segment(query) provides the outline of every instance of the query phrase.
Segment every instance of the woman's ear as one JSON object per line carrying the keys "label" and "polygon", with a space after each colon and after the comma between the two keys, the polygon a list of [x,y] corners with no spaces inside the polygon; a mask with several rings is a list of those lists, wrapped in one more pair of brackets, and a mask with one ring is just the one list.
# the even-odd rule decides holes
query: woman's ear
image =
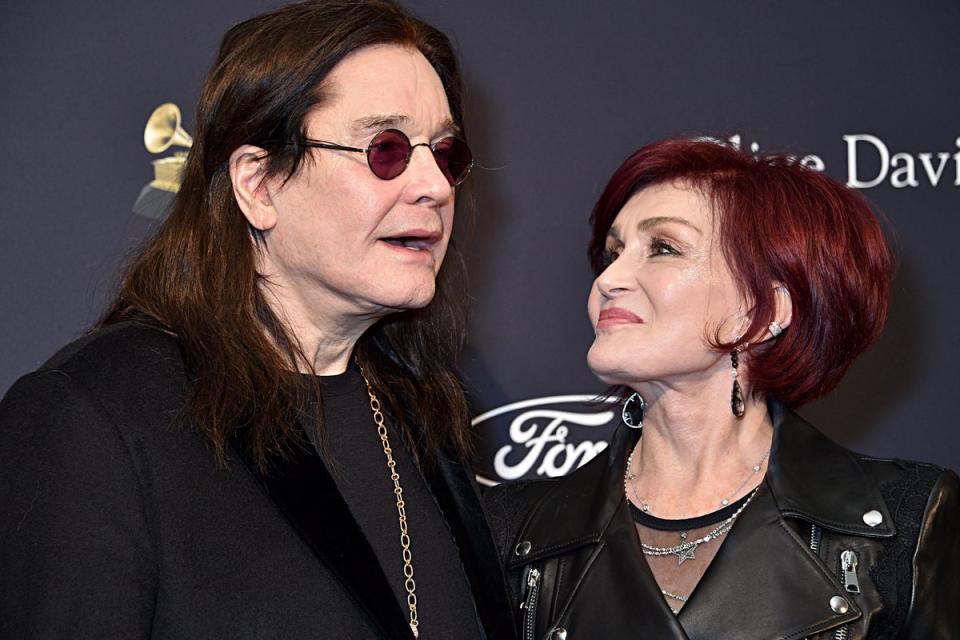
{"label": "woman's ear", "polygon": [[268,231],[277,224],[277,215],[267,185],[266,169],[267,153],[264,149],[251,145],[241,145],[229,157],[229,173],[237,203],[248,222],[258,231]]}
{"label": "woman's ear", "polygon": [[782,331],[788,327],[792,321],[792,311],[793,313],[792,300],[789,291],[783,283],[775,282],[773,286],[775,307],[774,319],[770,326],[770,333],[772,337],[776,337]]}

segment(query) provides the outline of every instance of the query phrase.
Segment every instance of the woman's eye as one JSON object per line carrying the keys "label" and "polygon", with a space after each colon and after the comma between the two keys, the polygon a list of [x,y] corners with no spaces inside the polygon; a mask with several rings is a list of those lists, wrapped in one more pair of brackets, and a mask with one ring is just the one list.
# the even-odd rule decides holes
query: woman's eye
{"label": "woman's eye", "polygon": [[619,257],[620,253],[618,250],[612,249],[605,249],[601,256],[601,265],[604,269],[607,267]]}
{"label": "woman's eye", "polygon": [[654,238],[651,242],[651,256],[668,255],[680,255],[680,252],[671,244],[667,241],[659,238]]}

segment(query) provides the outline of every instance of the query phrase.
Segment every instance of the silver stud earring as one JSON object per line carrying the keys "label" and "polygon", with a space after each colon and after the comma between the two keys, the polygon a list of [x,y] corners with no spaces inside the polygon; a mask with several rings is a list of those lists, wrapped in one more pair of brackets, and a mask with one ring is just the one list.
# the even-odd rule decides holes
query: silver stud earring
{"label": "silver stud earring", "polygon": [[768,326],[769,331],[771,335],[775,338],[779,336],[783,331],[783,327],[776,321],[772,321]]}
{"label": "silver stud earring", "polygon": [[629,427],[636,429],[642,428],[643,424],[643,420],[646,403],[639,393],[634,392],[626,401],[622,408],[622,421]]}

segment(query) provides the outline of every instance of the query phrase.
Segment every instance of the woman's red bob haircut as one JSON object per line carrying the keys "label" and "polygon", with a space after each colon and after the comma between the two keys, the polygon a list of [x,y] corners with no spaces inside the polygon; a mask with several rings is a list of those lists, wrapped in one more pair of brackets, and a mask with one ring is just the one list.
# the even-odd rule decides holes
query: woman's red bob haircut
{"label": "woman's red bob haircut", "polygon": [[[755,394],[774,397],[795,408],[832,391],[856,358],[881,335],[888,310],[893,260],[879,222],[862,196],[823,174],[804,167],[791,158],[779,155],[755,158],[728,145],[712,141],[676,139],[654,143],[637,150],[614,173],[594,209],[591,219],[593,233],[588,256],[597,275],[603,270],[607,233],[620,210],[632,196],[650,185],[675,181],[698,189],[712,205],[720,246],[742,296],[752,304],[751,324],[743,335],[758,340],[770,337],[767,328],[775,313],[775,284],[786,286],[793,304],[792,321],[779,337],[756,344],[746,350],[747,378]],[[718,349],[730,350],[734,344],[717,344]]]}

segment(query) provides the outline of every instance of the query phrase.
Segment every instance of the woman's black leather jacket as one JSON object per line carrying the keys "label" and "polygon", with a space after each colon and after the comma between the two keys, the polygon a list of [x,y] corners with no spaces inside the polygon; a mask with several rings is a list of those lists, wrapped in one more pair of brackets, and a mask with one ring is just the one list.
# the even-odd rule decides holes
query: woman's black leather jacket
{"label": "woman's black leather jacket", "polygon": [[619,428],[609,448],[588,464],[565,478],[503,485],[488,492],[485,504],[507,568],[522,638],[567,640],[631,638],[711,640],[728,639],[960,639],[960,488],[956,474],[928,464],[864,457],[837,445],[778,403],[769,403],[775,430],[768,471],[756,497],[741,515],[679,616],[671,613],[645,561],[623,491],[624,459],[639,435],[635,431]]}

